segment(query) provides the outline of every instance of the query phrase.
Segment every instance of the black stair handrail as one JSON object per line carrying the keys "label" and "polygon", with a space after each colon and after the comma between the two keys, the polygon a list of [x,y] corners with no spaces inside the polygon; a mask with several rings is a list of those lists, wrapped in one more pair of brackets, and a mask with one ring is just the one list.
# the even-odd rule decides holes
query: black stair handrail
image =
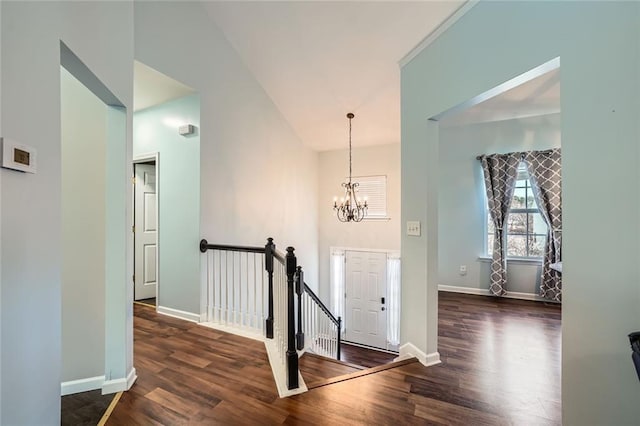
{"label": "black stair handrail", "polygon": [[224,245],[220,244],[209,244],[205,238],[200,241],[200,250],[203,254],[208,250],[214,250],[235,251],[244,252],[261,253],[265,253],[265,247],[253,246]]}
{"label": "black stair handrail", "polygon": [[330,319],[335,325],[340,325],[338,324],[342,322],[340,317],[336,318],[330,311],[326,306],[306,283],[304,283],[304,291],[318,304],[321,309]]}
{"label": "black stair handrail", "polygon": [[[293,247],[287,247],[287,253],[285,254],[277,250],[272,238],[268,238],[265,247],[216,244],[211,244],[205,239],[201,239],[199,247],[201,252],[205,253],[209,250],[231,251],[253,253],[261,253],[265,255],[265,269],[268,280],[268,315],[266,319],[266,337],[272,340],[274,336],[273,313],[274,305],[273,294],[274,258],[285,267],[287,284],[287,317],[288,329],[286,358],[287,362],[287,385],[289,389],[299,388],[298,377],[298,356],[296,349],[300,350],[304,348],[304,334],[302,327],[301,309],[302,305],[301,301],[302,293],[306,292],[309,296],[325,314],[337,327],[337,359],[340,360],[341,330],[341,317],[336,318],[326,306],[304,281],[302,269],[297,263]],[[297,295],[297,323],[298,329],[295,333],[295,295]]]}

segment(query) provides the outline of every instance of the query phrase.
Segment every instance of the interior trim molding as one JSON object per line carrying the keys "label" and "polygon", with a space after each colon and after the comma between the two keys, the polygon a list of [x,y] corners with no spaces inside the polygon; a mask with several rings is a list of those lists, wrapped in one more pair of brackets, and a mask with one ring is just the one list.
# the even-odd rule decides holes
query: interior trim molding
{"label": "interior trim molding", "polygon": [[477,4],[481,0],[468,0],[445,20],[434,30],[429,34],[398,61],[400,68],[404,67],[422,51],[430,45],[441,35],[458,21],[463,16]]}
{"label": "interior trim molding", "polygon": [[61,390],[60,391],[62,396],[83,392],[99,389],[101,389],[105,381],[105,377],[104,375],[98,376],[62,382],[60,386]]}
{"label": "interior trim molding", "polygon": [[[459,293],[476,295],[489,296],[493,296],[488,289],[473,288],[456,286],[439,285],[437,290],[441,291]],[[507,291],[506,295],[500,297],[523,300],[535,301],[552,302],[533,293],[515,292]]]}
{"label": "interior trim molding", "polygon": [[128,374],[126,378],[122,378],[104,381],[102,388],[102,394],[108,394],[120,392],[129,390],[137,378],[136,369],[132,368]]}
{"label": "interior trim molding", "polygon": [[440,356],[438,352],[427,354],[421,350],[411,343],[408,342],[400,346],[399,351],[399,356],[393,360],[395,361],[399,361],[413,357],[417,358],[420,363],[426,367],[436,365],[441,363]]}
{"label": "interior trim molding", "polygon": [[201,322],[200,325],[206,327],[243,337],[262,342],[266,341],[261,329],[257,329],[235,326],[237,327],[231,326],[232,325],[227,326],[213,322]]}
{"label": "interior trim molding", "polygon": [[201,315],[199,314],[184,311],[166,307],[158,306],[156,311],[161,314],[181,319],[192,322],[199,323],[201,319]]}
{"label": "interior trim molding", "polygon": [[132,368],[127,376],[126,385],[127,386],[125,390],[129,390],[133,385],[137,379],[137,372],[134,366]]}

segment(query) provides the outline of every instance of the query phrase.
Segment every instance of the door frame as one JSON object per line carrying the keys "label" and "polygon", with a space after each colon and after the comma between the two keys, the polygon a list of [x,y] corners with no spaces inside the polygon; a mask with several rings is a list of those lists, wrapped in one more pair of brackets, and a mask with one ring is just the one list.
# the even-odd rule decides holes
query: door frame
{"label": "door frame", "polygon": [[[134,207],[132,210],[132,223],[135,224],[135,166],[138,164],[155,161],[156,183],[156,221],[157,225],[156,238],[156,304],[155,309],[158,310],[159,304],[160,283],[161,279],[159,272],[160,260],[160,250],[161,248],[159,242],[160,238],[160,202],[161,198],[160,193],[160,152],[151,152],[134,155],[131,166],[132,178],[132,197],[131,202]],[[135,233],[132,226],[133,245],[134,249],[132,250],[133,276],[135,276]],[[134,295],[133,300],[135,304],[135,282],[132,278],[134,289]]]}

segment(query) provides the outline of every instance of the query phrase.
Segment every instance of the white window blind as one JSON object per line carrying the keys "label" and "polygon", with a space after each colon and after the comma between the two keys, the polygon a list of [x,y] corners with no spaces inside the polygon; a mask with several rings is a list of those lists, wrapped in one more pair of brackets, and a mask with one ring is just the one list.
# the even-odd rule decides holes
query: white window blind
{"label": "white window blind", "polygon": [[353,181],[359,184],[357,191],[358,199],[362,201],[367,200],[368,208],[366,218],[387,218],[387,192],[386,187],[387,179],[387,175],[381,175],[379,176],[371,176],[353,177]]}

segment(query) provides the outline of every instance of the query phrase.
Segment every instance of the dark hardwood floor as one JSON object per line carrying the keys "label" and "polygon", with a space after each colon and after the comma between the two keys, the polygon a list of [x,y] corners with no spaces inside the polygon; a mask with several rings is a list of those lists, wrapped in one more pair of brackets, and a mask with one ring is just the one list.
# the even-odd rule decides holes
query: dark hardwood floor
{"label": "dark hardwood floor", "polygon": [[61,419],[60,424],[63,426],[94,426],[98,424],[116,394],[102,395],[100,390],[91,391],[68,395],[61,397]]}
{"label": "dark hardwood floor", "polygon": [[263,344],[155,313],[153,309],[140,305],[134,305],[135,360],[139,379],[129,392],[124,393],[107,423],[111,425],[183,424],[350,424],[551,425],[560,424],[560,307],[555,305],[440,292],[439,345],[442,364],[427,368],[416,362],[373,374],[313,389],[303,394],[283,399],[278,398]]}
{"label": "dark hardwood floor", "polygon": [[305,353],[299,360],[299,368],[302,376],[308,388],[313,388],[317,384],[332,378],[364,370],[364,367],[345,363],[309,353]]}
{"label": "dark hardwood floor", "polygon": [[148,305],[155,307],[157,305],[155,296],[154,298],[150,298],[144,299],[136,300],[137,303],[140,303]]}
{"label": "dark hardwood floor", "polygon": [[347,363],[353,364],[365,367],[374,367],[392,362],[399,355],[366,348],[365,348],[345,343],[341,345],[341,360]]}

